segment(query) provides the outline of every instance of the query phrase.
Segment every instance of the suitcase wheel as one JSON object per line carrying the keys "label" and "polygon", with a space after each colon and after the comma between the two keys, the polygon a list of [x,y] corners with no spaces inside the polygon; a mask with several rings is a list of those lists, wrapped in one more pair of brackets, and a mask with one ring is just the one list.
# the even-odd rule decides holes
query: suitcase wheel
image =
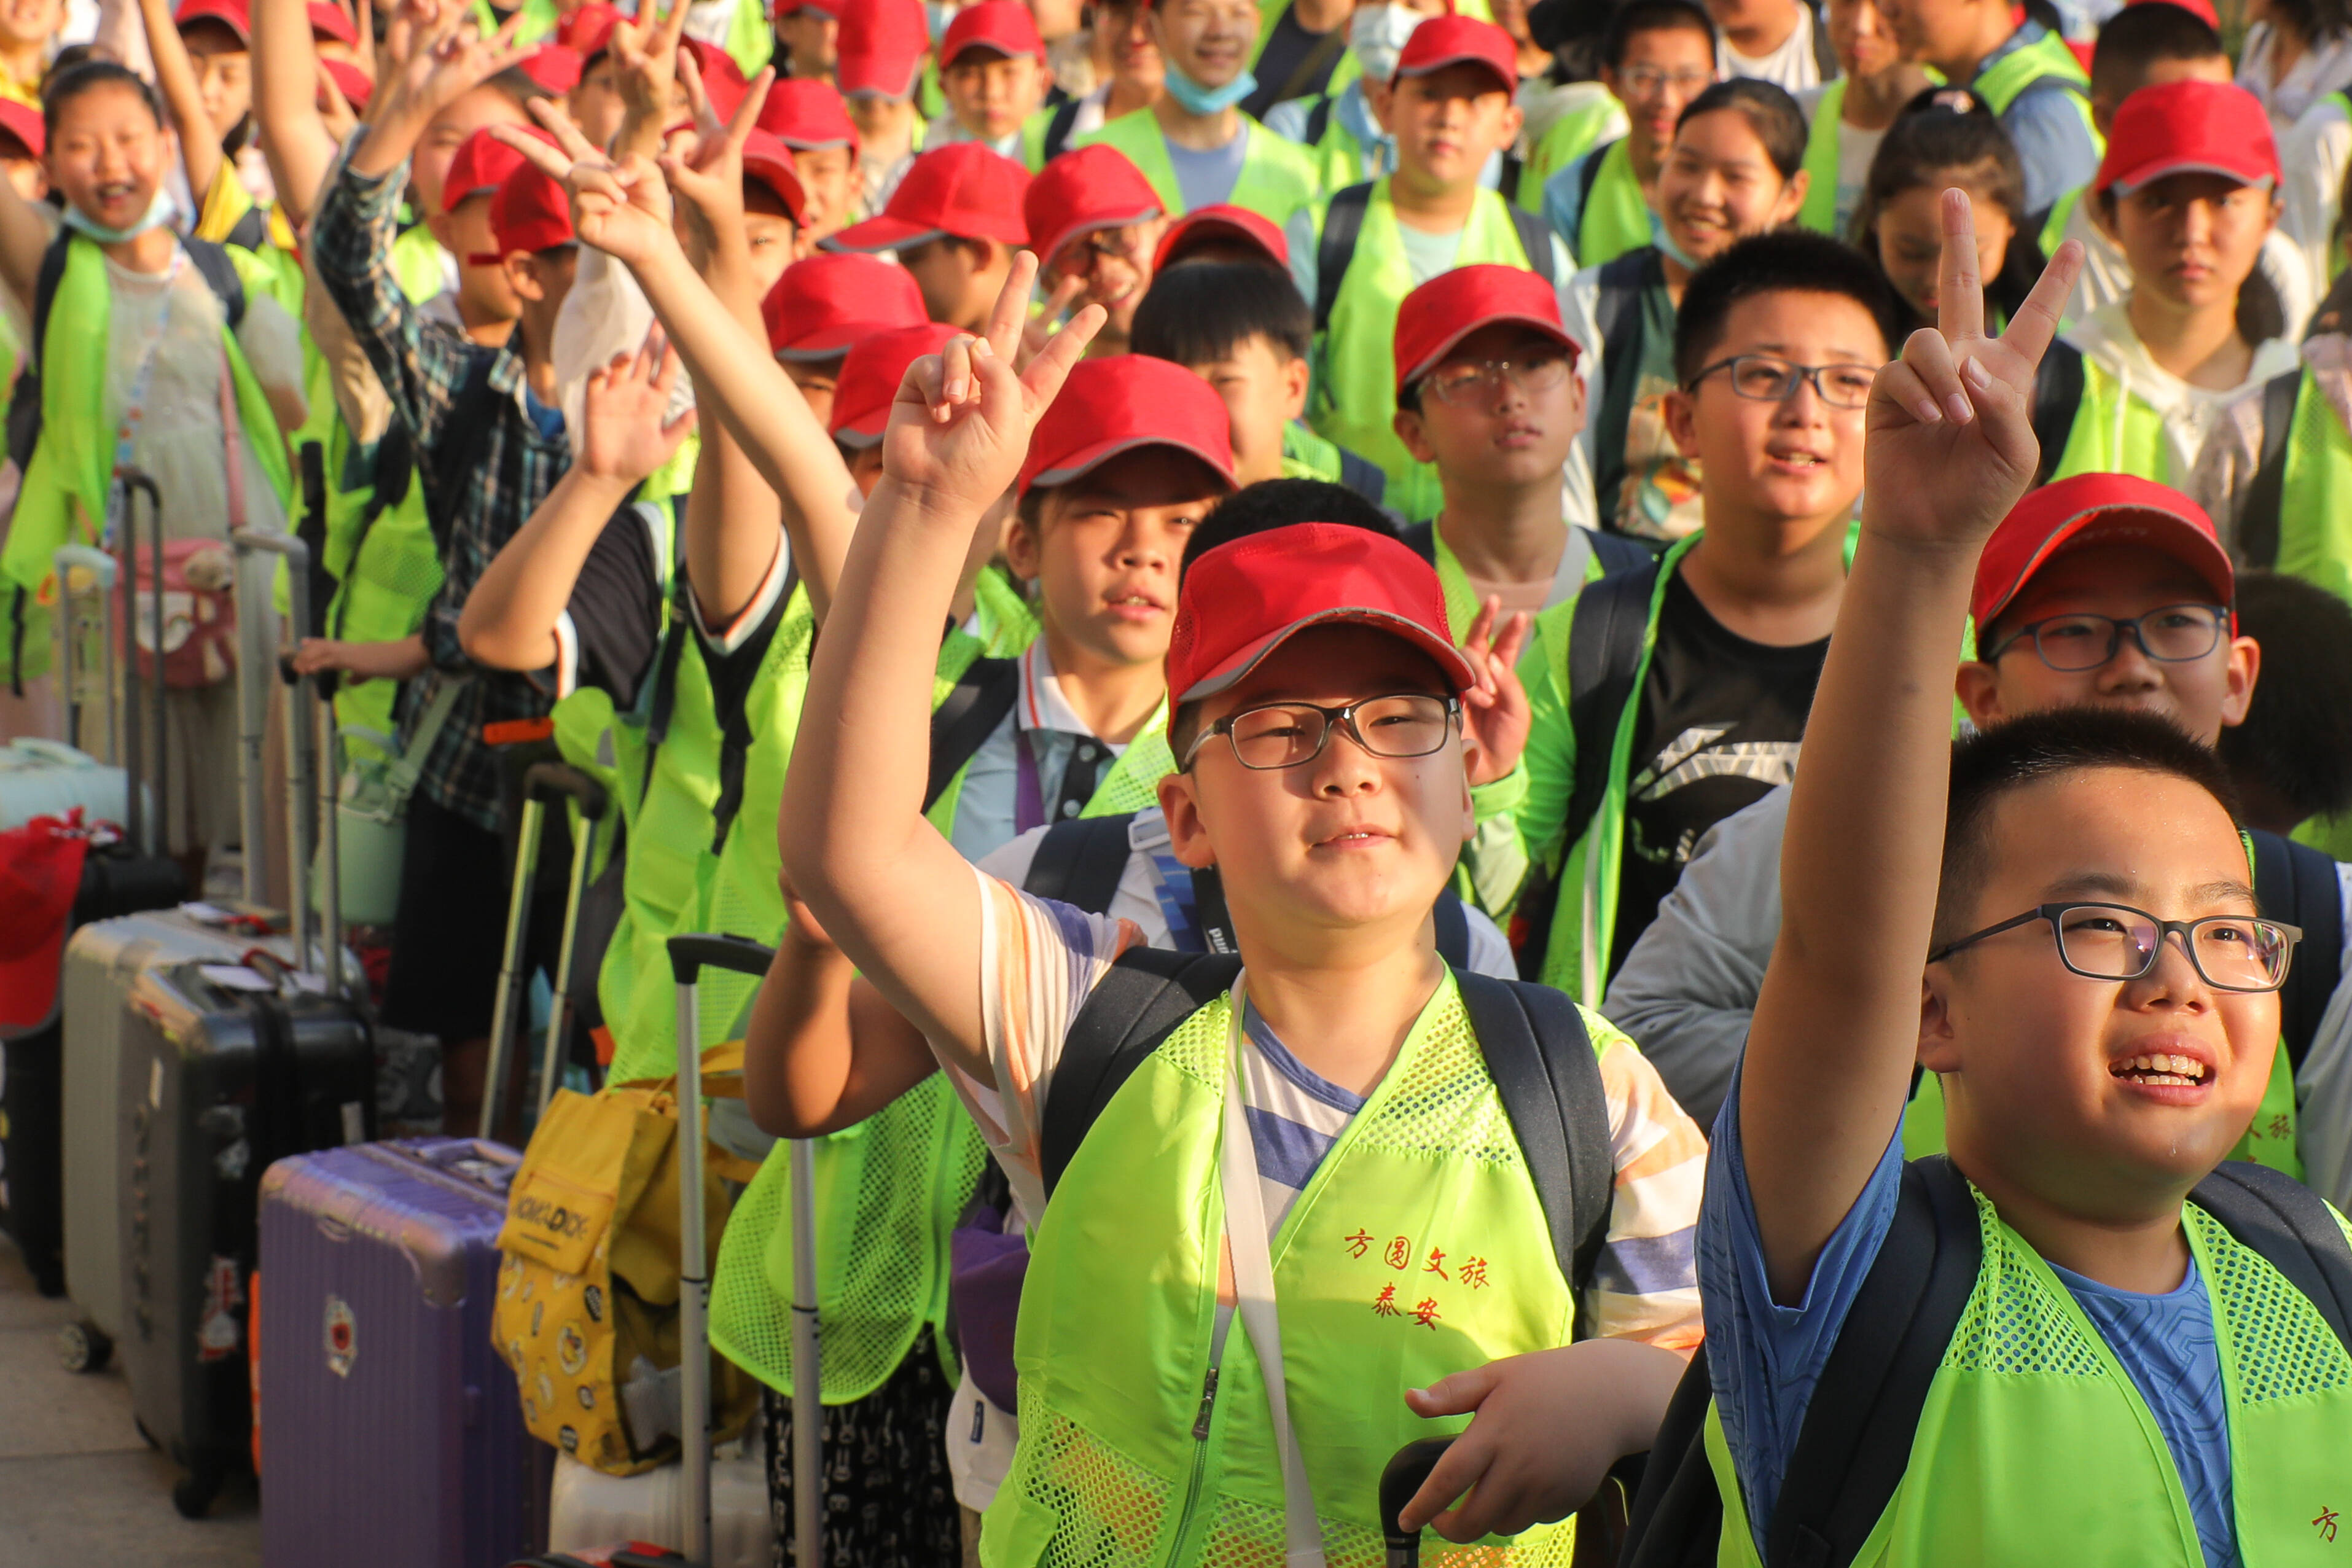
{"label": "suitcase wheel", "polygon": [[68,1325],[59,1331],[58,1344],[61,1360],[66,1371],[93,1375],[108,1365],[112,1347],[111,1339],[93,1323],[85,1320]]}
{"label": "suitcase wheel", "polygon": [[221,1489],[225,1477],[221,1467],[211,1465],[193,1469],[175,1481],[173,1489],[172,1499],[175,1511],[184,1518],[194,1520],[205,1518]]}

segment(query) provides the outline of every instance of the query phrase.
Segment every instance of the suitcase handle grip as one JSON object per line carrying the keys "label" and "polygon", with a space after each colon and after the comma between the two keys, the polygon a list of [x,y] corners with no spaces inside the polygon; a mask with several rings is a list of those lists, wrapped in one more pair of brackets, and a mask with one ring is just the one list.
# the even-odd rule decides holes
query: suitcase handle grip
{"label": "suitcase handle grip", "polygon": [[526,799],[549,803],[567,797],[577,805],[583,816],[590,821],[600,821],[608,808],[608,795],[602,783],[580,769],[561,762],[546,761],[532,764],[523,776]]}
{"label": "suitcase handle grip", "polygon": [[1384,1467],[1379,1484],[1379,1511],[1385,1542],[1387,1568],[1412,1568],[1419,1560],[1420,1531],[1404,1531],[1399,1521],[1400,1513],[1424,1483],[1441,1457],[1449,1449],[1455,1438],[1451,1437],[1420,1438],[1399,1448]]}
{"label": "suitcase handle grip", "polygon": [[715,967],[753,977],[764,976],[774,956],[774,949],[738,936],[688,935],[670,937],[667,944],[676,983],[682,987],[697,985],[703,967]]}

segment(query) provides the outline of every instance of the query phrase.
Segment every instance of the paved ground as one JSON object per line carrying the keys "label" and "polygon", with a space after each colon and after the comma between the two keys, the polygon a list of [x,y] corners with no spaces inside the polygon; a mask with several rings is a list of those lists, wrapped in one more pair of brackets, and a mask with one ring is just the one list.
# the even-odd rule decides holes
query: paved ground
{"label": "paved ground", "polygon": [[128,1387],[118,1370],[81,1376],[63,1370],[56,1348],[57,1330],[74,1317],[68,1303],[40,1298],[12,1245],[0,1238],[0,1568],[51,1568],[67,1563],[145,1568],[253,1568],[261,1562],[258,1499],[252,1480],[234,1481],[205,1521],[180,1519],[169,1498],[175,1472],[167,1459],[147,1448],[133,1423]]}

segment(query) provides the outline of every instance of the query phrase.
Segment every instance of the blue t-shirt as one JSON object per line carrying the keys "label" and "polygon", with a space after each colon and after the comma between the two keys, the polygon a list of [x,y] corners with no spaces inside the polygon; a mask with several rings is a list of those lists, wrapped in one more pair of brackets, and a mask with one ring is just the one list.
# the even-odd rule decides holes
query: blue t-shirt
{"label": "blue t-shirt", "polygon": [[[2024,175],[2024,207],[2027,212],[2043,212],[2067,193],[2087,186],[2098,172],[2099,152],[2084,113],[2079,89],[2052,79],[2033,84],[2017,96],[1999,120],[2017,150]],[[2007,55],[2048,35],[2039,23],[2027,22],[1978,67],[1980,75]]]}
{"label": "blue t-shirt", "polygon": [[[1823,1248],[1801,1301],[1789,1307],[1772,1301],[1739,1135],[1738,1074],[1715,1126],[1698,1230],[1697,1267],[1712,1383],[1721,1422],[1759,1552],[1811,1395],[1895,1212],[1902,1166],[1899,1131],[1890,1141],[1861,1195]],[[2137,1387],[2166,1437],[2196,1522],[2208,1568],[2235,1568],[2238,1563],[2226,1405],[2210,1297],[2196,1268],[2173,1291],[2151,1295],[2117,1290],[2052,1266]]]}
{"label": "blue t-shirt", "polygon": [[1194,150],[1163,138],[1163,144],[1174,172],[1185,211],[1227,202],[1243,171],[1250,136],[1250,123],[1244,120],[1234,137],[1223,146],[1205,151]]}

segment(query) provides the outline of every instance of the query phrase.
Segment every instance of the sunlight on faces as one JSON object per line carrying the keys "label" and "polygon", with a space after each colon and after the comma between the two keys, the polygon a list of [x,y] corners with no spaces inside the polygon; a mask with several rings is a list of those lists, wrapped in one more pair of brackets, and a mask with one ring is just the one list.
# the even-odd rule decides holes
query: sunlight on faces
{"label": "sunlight on faces", "polygon": [[1899,45],[1884,13],[1874,0],[1827,0],[1826,25],[1832,49],[1848,75],[1874,76],[1893,67],[1901,57]]}
{"label": "sunlight on faces", "polygon": [[763,296],[797,256],[796,229],[784,201],[764,182],[747,173],[742,182],[745,233],[755,278]]}
{"label": "sunlight on faces", "polygon": [[[412,180],[429,226],[442,214],[444,187],[449,166],[460,146],[478,129],[495,125],[530,126],[532,122],[523,110],[499,89],[485,86],[470,89],[435,115],[418,141],[412,162]],[[442,238],[438,227],[434,228],[436,238]],[[441,239],[445,248],[450,248],[447,239]],[[476,248],[488,249],[487,243]]]}
{"label": "sunlight on faces", "polygon": [[2262,246],[2282,207],[2273,193],[2217,173],[2182,172],[2154,181],[2128,194],[2113,197],[2110,218],[2113,233],[2131,264],[2136,289],[2145,288],[2175,306],[2190,308],[2232,299],[2259,260]]}
{"label": "sunlight on faces", "polygon": [[969,135],[994,142],[1014,133],[1041,103],[1047,79],[1043,65],[1030,54],[1008,56],[975,44],[963,49],[940,77],[941,89],[959,126]]}
{"label": "sunlight on faces", "polygon": [[836,66],[839,25],[837,19],[804,8],[775,19],[774,29],[777,39],[789,54],[789,73],[795,77],[830,78]]}
{"label": "sunlight on faces", "polygon": [[0,0],[0,47],[24,48],[47,43],[53,37],[64,17],[64,0]]}
{"label": "sunlight on faces", "polygon": [[846,225],[850,215],[856,160],[847,145],[791,151],[795,172],[803,188],[807,237],[812,240],[832,234]]}
{"label": "sunlight on faces", "polygon": [[1389,93],[1384,120],[1398,143],[1401,178],[1418,178],[1441,186],[1454,186],[1477,177],[1491,154],[1511,145],[1518,134],[1523,114],[1486,69],[1465,62],[1424,75],[1400,78]]}
{"label": "sunlight on faces", "polygon": [[[2207,745],[2215,744],[2223,727],[2242,722],[2259,673],[2259,650],[2252,638],[2222,639],[2206,658],[2185,662],[2150,660],[2127,632],[2120,637],[2115,656],[2093,670],[2054,671],[2037,653],[2030,637],[2003,652],[1996,665],[1975,661],[1961,664],[1956,684],[1958,697],[1979,727],[2054,707],[2091,704],[2144,710],[2166,718]],[[1979,629],[1979,647],[1993,648],[2025,626],[2057,616],[2086,612],[2126,621],[2168,605],[2213,602],[2214,591],[2196,573],[2160,551],[2128,544],[2101,544],[2063,553],[2040,569],[1991,627]]]}
{"label": "sunlight on faces", "polygon": [[504,257],[503,267],[507,283],[518,303],[518,315],[524,308],[533,308],[541,319],[551,324],[576,277],[579,246],[563,245],[537,254],[517,251]]}
{"label": "sunlight on faces", "polygon": [[[2200,58],[2156,60],[2145,63],[2139,79],[2131,84],[2131,90],[2184,80],[2200,80],[2226,84],[2234,79],[2228,57],[2219,54]],[[2103,137],[2110,133],[2115,115],[2121,106],[2121,97],[2111,99],[2094,90],[2091,104],[2095,126]]]}
{"label": "sunlight on faces", "polygon": [[135,89],[121,83],[105,83],[85,89],[63,103],[48,135],[44,162],[50,184],[75,208],[104,227],[121,229],[144,217],[174,155],[175,141],[159,123],[149,103]]}
{"label": "sunlight on faces", "polygon": [[[1683,456],[1699,461],[1710,503],[1720,506],[1724,516],[1790,522],[1844,516],[1863,485],[1865,410],[1836,408],[1824,401],[1809,380],[1779,402],[1742,395],[1735,390],[1729,366],[1710,372],[1692,389],[1669,392],[1664,410],[1669,433]],[[1750,296],[1737,302],[1725,318],[1725,332],[1704,361],[1707,366],[1740,355],[1765,355],[1802,366],[1880,366],[1892,355],[1871,312],[1847,296],[1782,291]],[[1818,538],[1819,528],[1780,538],[1780,549],[1792,554]]]}
{"label": "sunlight on faces", "polygon": [[1226,492],[1225,485],[1197,459],[1171,448],[1151,446],[1123,453],[1066,485],[1043,491],[1034,528],[1017,516],[1004,535],[1005,559],[1016,576],[1037,581],[1042,618],[1050,638],[1106,664],[1157,664],[1166,655],[1176,607],[1178,570],[1190,532]]}
{"label": "sunlight on faces", "polygon": [[1041,37],[1049,42],[1074,35],[1084,24],[1086,7],[1082,0],[1030,0],[1029,7]]}
{"label": "sunlight on faces", "polygon": [[204,16],[180,29],[196,79],[199,97],[215,134],[225,138],[245,120],[252,105],[251,57],[248,47],[225,22]]}
{"label": "sunlight on faces", "polygon": [[488,215],[495,193],[483,190],[465,198],[448,212],[436,214],[427,220],[431,234],[457,262],[457,300],[462,319],[470,327],[515,320],[521,313],[522,297],[516,289],[513,272],[504,262],[476,265],[469,256],[497,253],[498,247]]}
{"label": "sunlight on faces", "polygon": [[[1190,771],[1169,775],[1158,786],[1175,854],[1187,866],[1218,865],[1236,929],[1245,945],[1259,941],[1277,949],[1385,924],[1417,928],[1448,880],[1475,824],[1459,729],[1436,752],[1414,758],[1374,758],[1336,729],[1313,762],[1277,770],[1245,769],[1225,739],[1215,737],[1202,747]],[[1406,692],[1446,695],[1450,686],[1430,656],[1398,637],[1364,626],[1312,627],[1286,642],[1236,685],[1201,703],[1198,734],[1223,716],[1267,702],[1296,701],[1332,706]]]}
{"label": "sunlight on faces", "polygon": [[1107,42],[1109,68],[1114,77],[1137,88],[1155,92],[1164,80],[1164,63],[1140,5],[1096,5],[1093,26]]}
{"label": "sunlight on faces", "polygon": [[1215,390],[1228,410],[1236,477],[1244,484],[1282,476],[1283,436],[1289,421],[1303,416],[1310,378],[1307,361],[1294,358],[1261,333],[1236,345],[1221,360],[1186,366]]}
{"label": "sunlight on faces", "polygon": [[1901,53],[1906,57],[1927,62],[1948,61],[1970,54],[1984,27],[1980,18],[1987,0],[1882,0],[1881,9],[1893,30]]}
{"label": "sunlight on faces", "polygon": [[977,332],[984,327],[1010,266],[1010,254],[1003,245],[984,240],[963,240],[945,235],[897,252],[898,261],[917,284],[930,319]]}
{"label": "sunlight on faces", "polygon": [[[1467,335],[1421,382],[1420,409],[1399,408],[1394,430],[1417,461],[1436,463],[1444,476],[1480,485],[1519,486],[1559,473],[1584,423],[1586,393],[1569,350],[1547,335],[1516,323],[1495,323]],[[1494,386],[1454,402],[1437,395],[1432,382],[1489,361],[1505,361],[1515,366],[1557,364],[1565,371],[1553,385],[1528,389],[1506,375]]]}
{"label": "sunlight on faces", "polygon": [[1050,268],[1057,277],[1084,277],[1087,288],[1071,306],[1073,312],[1090,303],[1103,306],[1108,317],[1104,330],[1117,341],[1123,341],[1129,333],[1135,313],[1150,286],[1151,259],[1168,223],[1164,218],[1153,217],[1138,223],[1098,228],[1079,235],[1056,251]]}
{"label": "sunlight on faces", "polygon": [[609,49],[590,63],[566,99],[566,110],[584,135],[596,147],[608,150],[625,116],[626,106],[618,86],[618,68]]}
{"label": "sunlight on faces", "polygon": [[779,363],[800,392],[813,416],[820,426],[829,423],[835,392],[845,356],[835,356],[827,359],[809,361],[779,359]]}
{"label": "sunlight on faces", "polygon": [[[1992,936],[1925,970],[1920,1063],[1943,1076],[1949,1148],[1963,1167],[2085,1218],[2135,1218],[2170,1205],[2224,1156],[2250,1124],[2270,1073],[2280,1019],[2276,994],[2219,992],[2199,977],[2176,937],[2167,937],[2157,967],[2137,981],[2087,979],[2064,968],[2046,921]],[[1991,805],[1983,840],[1992,859],[1980,890],[1938,936],[1965,935],[2049,901],[2116,902],[2171,920],[2253,913],[2246,857],[2227,810],[2200,787],[2175,776],[2113,768],[2076,771],[2018,787]],[[2200,1087],[2156,1090],[2115,1075],[2113,1064],[2154,1052],[2191,1056],[2212,1069]]]}
{"label": "sunlight on faces", "polygon": [[1145,14],[1147,26],[1165,61],[1204,88],[1219,88],[1233,82],[1248,65],[1259,24],[1259,7],[1250,0],[1168,0],[1151,6]]}
{"label": "sunlight on faces", "polygon": [[1633,140],[1630,152],[1656,158],[1673,140],[1675,123],[1685,107],[1713,81],[1717,65],[1707,36],[1694,25],[1638,31],[1627,40],[1622,62],[1617,68],[1602,68],[1600,78],[1625,109]]}
{"label": "sunlight on faces", "polygon": [[1879,261],[1890,282],[1912,308],[1932,321],[1938,316],[1941,250],[1940,202],[1943,189],[1957,186],[1969,193],[1976,233],[1979,277],[1991,278],[1999,275],[2016,228],[2011,215],[1995,203],[1984,184],[1951,178],[1958,171],[1939,171],[1934,177],[1902,193],[1880,208],[1875,224]]}
{"label": "sunlight on faces", "polygon": [[1762,233],[1792,221],[1802,204],[1806,180],[1802,172],[1784,180],[1744,111],[1734,107],[1698,115],[1680,126],[1662,167],[1658,183],[1659,215],[1675,242],[1693,260],[1703,263],[1723,253],[1740,238]]}
{"label": "sunlight on faces", "polygon": [[851,476],[861,497],[869,497],[884,473],[880,443],[876,443],[861,447],[839,446]]}

